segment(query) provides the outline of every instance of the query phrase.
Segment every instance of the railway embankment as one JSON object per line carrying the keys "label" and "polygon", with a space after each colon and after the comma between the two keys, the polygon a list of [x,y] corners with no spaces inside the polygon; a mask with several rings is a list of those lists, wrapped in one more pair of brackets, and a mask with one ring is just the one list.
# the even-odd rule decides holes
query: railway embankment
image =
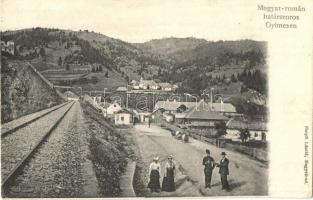
{"label": "railway embankment", "polygon": [[127,170],[128,159],[133,153],[126,140],[122,133],[115,129],[106,122],[103,116],[95,111],[86,101],[82,105],[83,110],[90,137],[90,142],[89,146],[90,150],[90,157],[92,162],[94,166],[95,173],[97,178],[101,196],[114,197],[121,196],[123,192],[122,189],[125,189],[120,180]]}
{"label": "railway embankment", "polygon": [[1,124],[5,123],[29,114],[45,109],[52,107],[64,102],[64,99],[60,97],[57,90],[47,83],[31,68],[27,62],[23,61],[14,61],[3,59],[1,63]]}

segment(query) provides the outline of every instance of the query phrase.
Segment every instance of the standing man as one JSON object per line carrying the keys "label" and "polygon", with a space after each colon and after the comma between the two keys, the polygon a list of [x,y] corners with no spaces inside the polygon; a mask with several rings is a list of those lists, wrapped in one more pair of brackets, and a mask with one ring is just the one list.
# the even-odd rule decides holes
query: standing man
{"label": "standing man", "polygon": [[214,159],[210,156],[210,152],[207,148],[206,152],[206,156],[203,159],[202,165],[203,163],[204,167],[205,183],[205,188],[211,188],[211,182],[212,172],[215,166],[214,163]]}
{"label": "standing man", "polygon": [[228,164],[229,166],[229,161],[226,157],[226,153],[224,152],[221,153],[222,157],[222,158],[219,164],[217,164],[217,167],[221,168],[219,170],[219,171],[221,179],[222,186],[222,190],[228,190],[230,189],[229,186],[227,178],[228,174],[229,176],[229,171]]}

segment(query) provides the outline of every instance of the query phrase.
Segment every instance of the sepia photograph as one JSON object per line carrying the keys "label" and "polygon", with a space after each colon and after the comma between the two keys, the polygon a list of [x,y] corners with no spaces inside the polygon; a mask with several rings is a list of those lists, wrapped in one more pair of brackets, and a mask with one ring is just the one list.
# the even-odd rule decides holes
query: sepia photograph
{"label": "sepia photograph", "polygon": [[[225,21],[218,23],[216,17],[227,10],[232,3],[225,7],[225,1],[202,1],[192,3],[187,1],[165,1],[161,4],[156,1],[64,1],[60,2],[32,0],[28,1],[3,0],[1,6],[1,125],[1,172],[2,198],[47,198],[170,197],[249,196],[269,196],[269,166],[270,162],[269,133],[269,84],[268,41],[240,24],[247,19],[225,14]],[[240,13],[241,6],[232,8]]]}

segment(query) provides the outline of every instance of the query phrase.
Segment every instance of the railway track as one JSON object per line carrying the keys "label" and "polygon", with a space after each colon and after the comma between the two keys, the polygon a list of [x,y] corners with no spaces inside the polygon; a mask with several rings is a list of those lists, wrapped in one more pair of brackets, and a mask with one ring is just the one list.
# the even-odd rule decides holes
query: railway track
{"label": "railway track", "polygon": [[9,134],[16,131],[21,128],[22,128],[35,121],[51,113],[52,112],[61,108],[71,102],[68,102],[61,104],[45,110],[37,112],[36,113],[21,117],[20,119],[14,120],[11,122],[6,123],[1,125],[1,138],[5,137]]}
{"label": "railway track", "polygon": [[24,122],[27,123],[14,130],[5,135],[5,137],[1,136],[1,164],[2,184],[1,182],[2,190],[3,195],[10,185],[20,173],[22,173],[23,169],[29,162],[33,155],[37,152],[40,147],[54,130],[62,120],[75,103],[76,102],[70,102],[60,107],[49,112],[44,114],[37,119],[30,122]]}

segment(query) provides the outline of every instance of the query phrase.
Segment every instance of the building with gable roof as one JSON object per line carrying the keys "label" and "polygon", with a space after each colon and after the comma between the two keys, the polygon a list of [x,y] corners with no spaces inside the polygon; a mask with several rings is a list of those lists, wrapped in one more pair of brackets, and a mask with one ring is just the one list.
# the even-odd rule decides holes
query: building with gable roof
{"label": "building with gable roof", "polygon": [[122,109],[118,111],[117,111],[114,116],[114,123],[117,125],[132,125],[133,123],[133,113],[130,111],[126,109]]}

